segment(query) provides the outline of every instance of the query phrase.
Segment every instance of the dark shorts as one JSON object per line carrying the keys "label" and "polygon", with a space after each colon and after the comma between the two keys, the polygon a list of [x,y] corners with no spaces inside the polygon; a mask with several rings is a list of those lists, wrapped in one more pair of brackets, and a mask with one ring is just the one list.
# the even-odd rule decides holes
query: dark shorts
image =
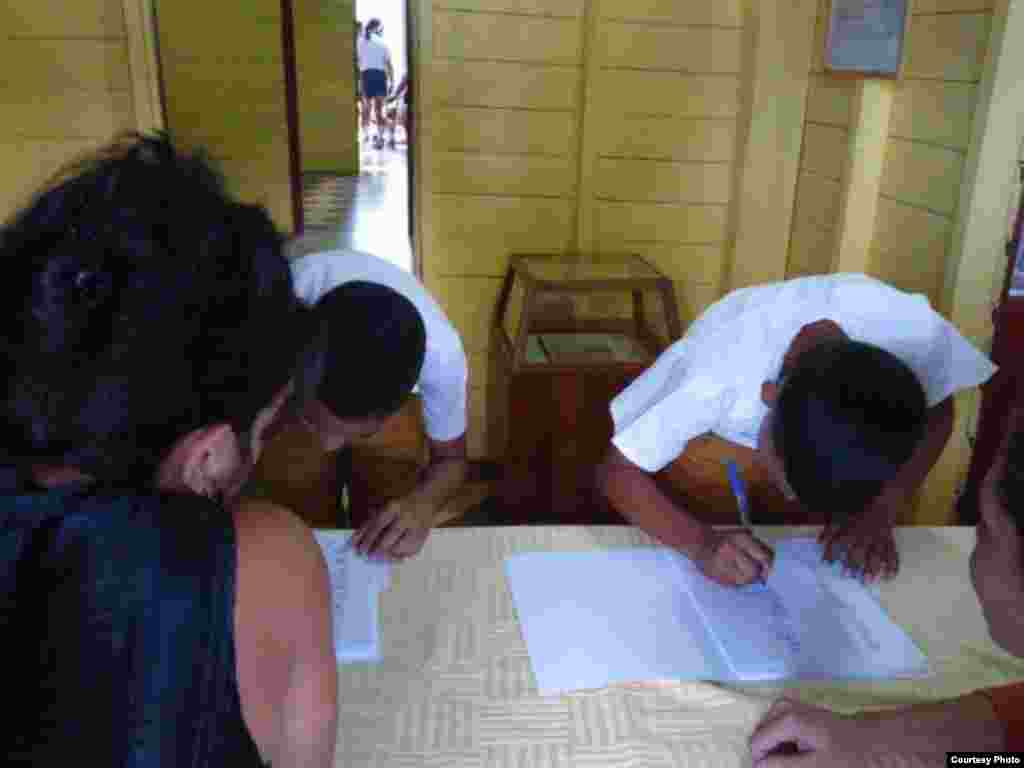
{"label": "dark shorts", "polygon": [[385,70],[370,69],[362,72],[362,95],[366,98],[384,98],[387,94],[387,76]]}

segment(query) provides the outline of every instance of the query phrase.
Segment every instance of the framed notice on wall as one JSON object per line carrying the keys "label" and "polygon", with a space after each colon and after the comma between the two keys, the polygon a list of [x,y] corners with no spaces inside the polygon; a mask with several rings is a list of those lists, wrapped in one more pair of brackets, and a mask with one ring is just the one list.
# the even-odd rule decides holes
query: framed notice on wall
{"label": "framed notice on wall", "polygon": [[894,78],[899,76],[906,30],[909,0],[832,0],[826,40],[825,66],[828,71],[843,74]]}

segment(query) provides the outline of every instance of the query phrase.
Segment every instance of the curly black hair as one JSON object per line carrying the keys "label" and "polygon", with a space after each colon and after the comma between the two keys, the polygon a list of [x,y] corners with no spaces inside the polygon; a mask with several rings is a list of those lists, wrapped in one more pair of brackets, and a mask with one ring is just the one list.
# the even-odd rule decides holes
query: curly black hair
{"label": "curly black hair", "polygon": [[6,386],[0,418],[0,441],[9,463],[44,461],[73,465],[100,480],[150,485],[157,467],[178,438],[201,426],[227,422],[241,435],[291,375],[303,325],[279,234],[264,209],[231,200],[220,177],[203,154],[178,152],[167,135],[131,135],[72,167],[0,230],[0,253],[8,272],[2,288],[1,344]]}

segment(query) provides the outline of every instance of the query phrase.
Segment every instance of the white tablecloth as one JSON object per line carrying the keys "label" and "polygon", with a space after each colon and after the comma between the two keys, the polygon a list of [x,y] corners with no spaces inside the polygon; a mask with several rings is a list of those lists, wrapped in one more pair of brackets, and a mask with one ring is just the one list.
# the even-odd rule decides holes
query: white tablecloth
{"label": "white tablecloth", "polygon": [[[540,698],[503,570],[504,557],[523,551],[573,551],[655,545],[645,534],[628,527],[443,528],[433,532],[422,554],[393,569],[391,588],[381,596],[382,664],[340,667],[340,714],[336,766],[377,768],[491,766],[498,768],[566,768],[604,766],[749,766],[747,743],[751,730],[780,691],[779,687],[731,687],[693,682],[650,681],[550,698]],[[805,684],[796,689],[799,698],[843,710],[889,706],[956,696],[967,691],[1024,678],[1024,664],[1001,651],[990,640],[968,577],[967,560],[973,545],[974,528],[904,528],[897,531],[902,567],[899,575],[881,588],[884,607],[928,654],[936,672],[934,678],[879,683]],[[816,533],[810,528],[759,528],[764,539]]]}

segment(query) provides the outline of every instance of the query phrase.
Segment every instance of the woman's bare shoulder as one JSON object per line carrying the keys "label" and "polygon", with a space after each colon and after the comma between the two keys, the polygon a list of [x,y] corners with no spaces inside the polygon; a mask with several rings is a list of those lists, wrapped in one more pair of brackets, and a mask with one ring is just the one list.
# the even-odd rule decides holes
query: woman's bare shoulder
{"label": "woman's bare shoulder", "polygon": [[291,754],[296,749],[289,738],[288,711],[308,721],[326,718],[336,705],[336,684],[317,687],[304,680],[295,670],[309,670],[309,677],[327,680],[335,666],[330,621],[329,580],[323,556],[310,528],[288,509],[265,500],[243,500],[234,511],[237,545],[237,572],[235,618],[238,685],[244,718],[263,757],[276,763],[283,754]]}

